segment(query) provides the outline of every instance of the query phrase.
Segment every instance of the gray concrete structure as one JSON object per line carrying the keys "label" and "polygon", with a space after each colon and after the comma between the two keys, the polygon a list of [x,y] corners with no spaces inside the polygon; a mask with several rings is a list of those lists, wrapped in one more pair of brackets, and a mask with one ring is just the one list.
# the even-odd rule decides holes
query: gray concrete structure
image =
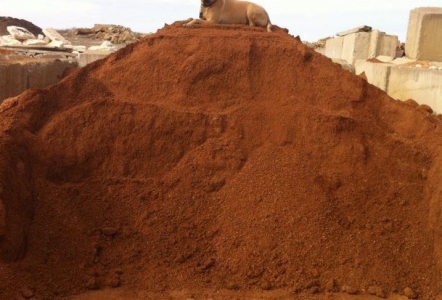
{"label": "gray concrete structure", "polygon": [[419,60],[442,61],[442,7],[421,7],[412,10],[410,14],[407,35],[406,39],[405,52],[408,57]]}
{"label": "gray concrete structure", "polygon": [[65,71],[69,68],[77,67],[78,65],[77,61],[67,60],[42,60],[20,60],[0,60],[0,102],[7,98],[19,95],[28,88],[45,88],[57,82],[62,78]]}

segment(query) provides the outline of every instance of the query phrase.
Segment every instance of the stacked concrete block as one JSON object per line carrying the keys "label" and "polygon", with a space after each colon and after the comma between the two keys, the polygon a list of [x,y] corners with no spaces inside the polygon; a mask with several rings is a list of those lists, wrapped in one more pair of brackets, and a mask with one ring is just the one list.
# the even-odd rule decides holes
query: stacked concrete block
{"label": "stacked concrete block", "polygon": [[442,7],[422,7],[411,10],[410,14],[407,35],[405,48],[405,52],[408,57],[419,60],[442,61]]}
{"label": "stacked concrete block", "polygon": [[356,32],[330,39],[326,41],[326,46],[325,55],[330,58],[335,58],[342,59],[353,65],[356,60],[372,58],[382,55],[383,56],[389,56],[394,58],[396,55],[396,51],[399,41],[397,36],[388,35],[378,30],[374,30],[369,32]]}

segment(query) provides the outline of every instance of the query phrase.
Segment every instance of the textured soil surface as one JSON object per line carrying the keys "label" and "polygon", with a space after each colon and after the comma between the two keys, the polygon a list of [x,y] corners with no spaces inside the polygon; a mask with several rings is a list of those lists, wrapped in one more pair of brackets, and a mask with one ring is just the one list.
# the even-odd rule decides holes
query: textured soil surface
{"label": "textured soil surface", "polygon": [[185,28],[174,24],[101,60],[75,71],[60,82],[44,90],[29,90],[17,97],[6,100],[0,107],[0,287],[2,299],[345,299],[407,298],[434,299],[442,292],[441,220],[442,178],[441,144],[442,119],[412,102],[396,102],[380,90],[317,53],[283,30],[266,33],[264,29],[235,26]]}

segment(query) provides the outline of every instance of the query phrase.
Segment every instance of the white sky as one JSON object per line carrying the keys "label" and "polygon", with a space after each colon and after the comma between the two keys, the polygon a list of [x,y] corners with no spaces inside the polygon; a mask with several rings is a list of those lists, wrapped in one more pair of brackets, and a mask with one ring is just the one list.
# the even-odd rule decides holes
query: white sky
{"label": "white sky", "polygon": [[[0,15],[28,20],[43,29],[50,27],[58,29],[63,29],[84,27],[89,28],[98,23],[121,25],[143,33],[154,32],[163,27],[165,23],[169,24],[177,20],[182,20],[190,17],[197,18],[199,14],[200,0],[70,0],[17,0],[15,1],[4,1],[0,6]],[[332,36],[338,32],[362,25],[367,25],[393,35],[397,35],[401,42],[405,42],[410,10],[419,7],[442,7],[442,0],[371,0],[367,1],[357,0],[254,0],[254,2],[263,6],[268,12],[273,24],[289,29],[289,33],[295,36],[299,35],[302,40],[313,42],[321,38]]]}

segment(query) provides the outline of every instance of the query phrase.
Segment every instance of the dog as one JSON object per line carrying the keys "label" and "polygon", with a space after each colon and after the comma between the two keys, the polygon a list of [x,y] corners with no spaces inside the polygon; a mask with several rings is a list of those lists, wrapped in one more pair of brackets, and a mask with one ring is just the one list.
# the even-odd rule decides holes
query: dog
{"label": "dog", "polygon": [[184,24],[186,26],[190,26],[196,24],[247,24],[251,26],[257,26],[266,27],[268,32],[272,32],[272,26],[267,11],[261,6],[251,2],[235,0],[201,0],[200,19],[194,19]]}

